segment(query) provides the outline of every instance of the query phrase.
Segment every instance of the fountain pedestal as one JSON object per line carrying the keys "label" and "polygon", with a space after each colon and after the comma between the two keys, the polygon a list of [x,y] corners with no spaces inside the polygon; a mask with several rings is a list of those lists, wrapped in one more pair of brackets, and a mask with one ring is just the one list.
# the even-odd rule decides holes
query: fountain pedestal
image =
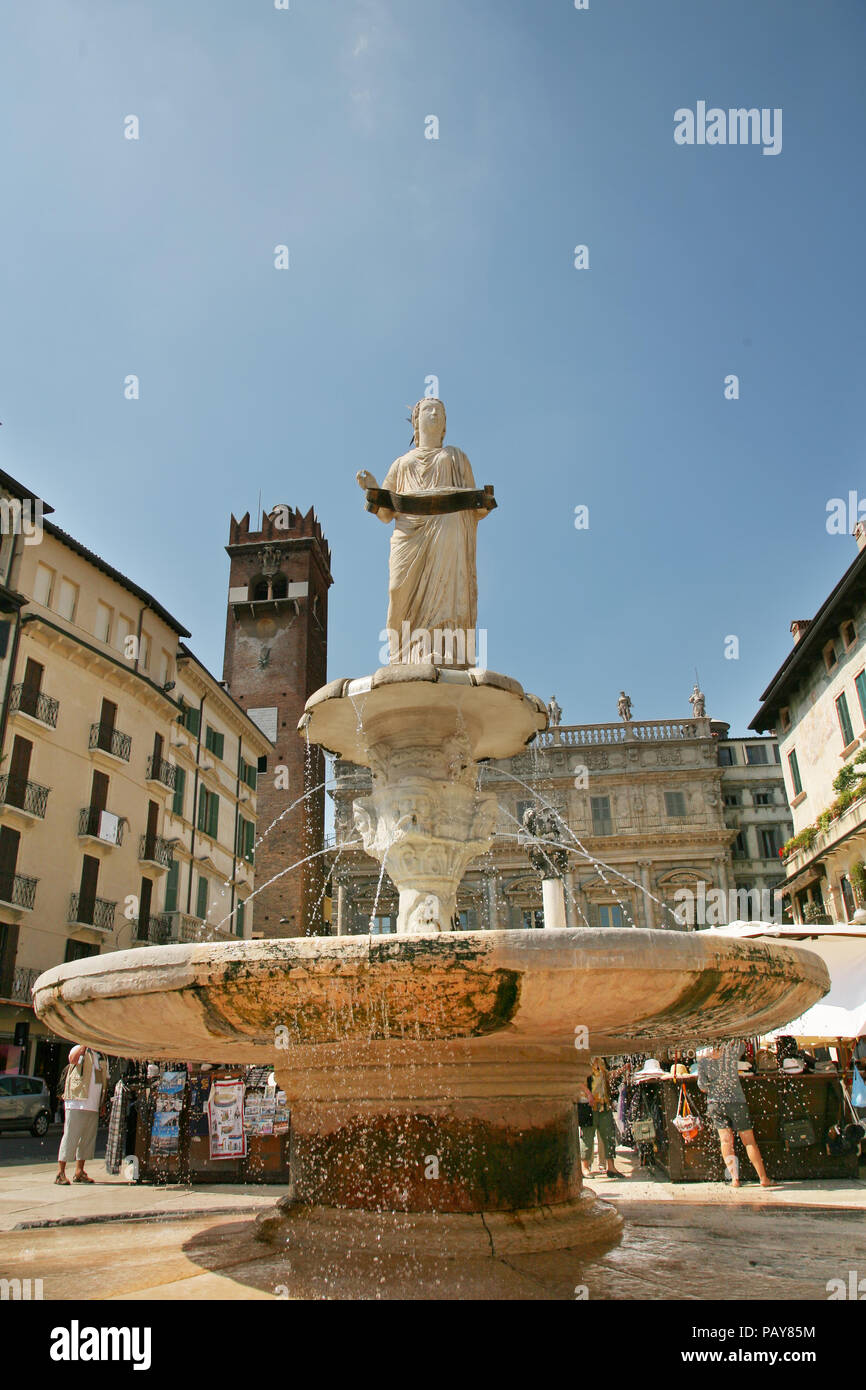
{"label": "fountain pedestal", "polygon": [[477,763],[482,758],[510,756],[520,751],[548,723],[545,705],[509,677],[485,670],[454,670],[421,663],[388,666],[365,678],[332,682],[309,698],[300,728],[311,741],[372,770],[373,794],[355,801],[354,818],[366,852],[379,861],[399,891],[398,934],[424,934],[449,930],[457,912],[457,891],[469,863],[490,848],[498,816],[497,797],[476,791]]}

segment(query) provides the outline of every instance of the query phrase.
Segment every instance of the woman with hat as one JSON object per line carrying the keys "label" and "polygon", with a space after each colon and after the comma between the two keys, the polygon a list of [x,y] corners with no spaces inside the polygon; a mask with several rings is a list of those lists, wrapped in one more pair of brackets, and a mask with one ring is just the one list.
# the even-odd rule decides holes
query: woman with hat
{"label": "woman with hat", "polygon": [[698,1057],[698,1087],[707,1094],[707,1117],[717,1128],[722,1156],[731,1178],[732,1187],[740,1188],[739,1165],[734,1149],[734,1131],[738,1132],[751,1162],[757,1173],[762,1187],[776,1186],[767,1175],[762,1156],[755,1138],[746,1099],[739,1078],[739,1062],[743,1052],[743,1042],[733,1041],[703,1051]]}

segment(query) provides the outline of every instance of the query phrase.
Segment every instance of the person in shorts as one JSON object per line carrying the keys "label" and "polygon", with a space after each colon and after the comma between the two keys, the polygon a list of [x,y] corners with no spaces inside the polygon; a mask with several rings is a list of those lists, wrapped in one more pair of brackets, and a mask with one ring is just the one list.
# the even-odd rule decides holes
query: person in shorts
{"label": "person in shorts", "polygon": [[85,1162],[94,1155],[100,1109],[104,1098],[108,1074],[107,1064],[100,1054],[82,1045],[75,1045],[70,1052],[63,1093],[64,1105],[64,1129],[58,1156],[58,1172],[54,1180],[57,1185],[69,1185],[65,1165],[74,1159],[76,1166],[72,1181],[76,1183],[92,1183],[93,1179],[85,1172]]}
{"label": "person in shorts", "polygon": [[732,1187],[738,1188],[740,1184],[738,1160],[734,1149],[736,1131],[739,1135],[763,1188],[776,1186],[768,1177],[760,1150],[755,1138],[744,1091],[740,1082],[738,1064],[743,1052],[743,1045],[739,1042],[729,1042],[706,1050],[698,1056],[698,1086],[707,1096],[707,1117],[717,1130],[723,1159],[730,1175]]}

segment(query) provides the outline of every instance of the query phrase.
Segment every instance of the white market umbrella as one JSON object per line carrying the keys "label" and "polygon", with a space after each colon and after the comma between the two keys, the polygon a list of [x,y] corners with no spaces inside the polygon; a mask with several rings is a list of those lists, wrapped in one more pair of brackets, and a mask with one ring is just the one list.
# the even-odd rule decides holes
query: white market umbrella
{"label": "white market umbrella", "polygon": [[836,924],[824,927],[756,922],[735,922],[710,930],[716,933],[739,937],[748,937],[764,941],[797,940],[824,960],[830,974],[831,988],[824,998],[784,1027],[773,1030],[773,1035],[787,1034],[800,1038],[820,1040],[850,1039],[866,1035],[866,926],[853,924]]}

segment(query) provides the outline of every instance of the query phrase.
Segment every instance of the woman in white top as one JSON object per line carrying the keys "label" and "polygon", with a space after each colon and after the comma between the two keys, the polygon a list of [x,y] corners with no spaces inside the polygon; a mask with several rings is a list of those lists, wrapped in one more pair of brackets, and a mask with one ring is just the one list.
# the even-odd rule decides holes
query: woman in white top
{"label": "woman in white top", "polygon": [[94,1154],[99,1114],[107,1080],[107,1064],[100,1054],[82,1045],[76,1045],[71,1050],[63,1093],[65,1117],[63,1134],[58,1155],[59,1170],[54,1183],[61,1185],[70,1184],[65,1172],[67,1162],[74,1158],[76,1165],[73,1182],[93,1183],[93,1179],[85,1173],[85,1161]]}

